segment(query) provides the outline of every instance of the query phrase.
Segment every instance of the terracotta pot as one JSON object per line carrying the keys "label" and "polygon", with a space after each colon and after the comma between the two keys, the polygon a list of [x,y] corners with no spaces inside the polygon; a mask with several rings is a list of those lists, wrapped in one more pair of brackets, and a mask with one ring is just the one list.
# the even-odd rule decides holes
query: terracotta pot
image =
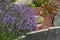
{"label": "terracotta pot", "polygon": [[43,28],[45,21],[44,23],[44,18],[41,16],[40,16],[42,21],[40,21],[42,22],[37,25],[37,29],[39,30]]}

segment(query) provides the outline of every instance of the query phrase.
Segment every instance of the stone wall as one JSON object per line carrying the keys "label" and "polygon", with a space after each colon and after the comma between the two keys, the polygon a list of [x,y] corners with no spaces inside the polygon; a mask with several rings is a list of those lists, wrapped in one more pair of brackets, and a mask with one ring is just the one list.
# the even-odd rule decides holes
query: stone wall
{"label": "stone wall", "polygon": [[51,27],[48,29],[44,29],[37,31],[35,31],[27,33],[26,37],[19,40],[60,40],[60,27]]}

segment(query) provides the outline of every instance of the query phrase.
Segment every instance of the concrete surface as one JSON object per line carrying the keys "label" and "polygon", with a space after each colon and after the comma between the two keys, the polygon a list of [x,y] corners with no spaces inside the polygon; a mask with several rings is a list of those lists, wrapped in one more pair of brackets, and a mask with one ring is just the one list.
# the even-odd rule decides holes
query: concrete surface
{"label": "concrete surface", "polygon": [[48,29],[44,29],[40,30],[27,33],[26,37],[18,40],[60,40],[60,26],[58,27],[51,27]]}

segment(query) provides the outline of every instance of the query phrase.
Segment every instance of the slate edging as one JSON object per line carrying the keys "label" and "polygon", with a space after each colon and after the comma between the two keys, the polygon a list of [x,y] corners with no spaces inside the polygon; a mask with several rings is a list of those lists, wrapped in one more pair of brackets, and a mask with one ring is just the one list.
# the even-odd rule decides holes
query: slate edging
{"label": "slate edging", "polygon": [[60,40],[60,26],[58,27],[49,27],[49,29],[44,29],[36,31],[30,32],[25,35],[27,36],[21,39],[18,40]]}

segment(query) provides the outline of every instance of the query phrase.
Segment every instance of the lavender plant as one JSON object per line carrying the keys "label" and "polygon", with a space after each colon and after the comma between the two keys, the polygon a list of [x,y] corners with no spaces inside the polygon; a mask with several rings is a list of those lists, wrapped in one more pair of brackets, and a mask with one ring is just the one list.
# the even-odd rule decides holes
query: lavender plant
{"label": "lavender plant", "polygon": [[9,0],[5,1],[0,0],[0,4],[1,2],[0,7],[0,40],[12,40],[17,38],[27,33],[28,32],[36,30],[37,22],[35,22],[36,16],[37,15],[35,15],[31,12],[30,8],[24,5],[20,5],[12,3],[11,4]]}

